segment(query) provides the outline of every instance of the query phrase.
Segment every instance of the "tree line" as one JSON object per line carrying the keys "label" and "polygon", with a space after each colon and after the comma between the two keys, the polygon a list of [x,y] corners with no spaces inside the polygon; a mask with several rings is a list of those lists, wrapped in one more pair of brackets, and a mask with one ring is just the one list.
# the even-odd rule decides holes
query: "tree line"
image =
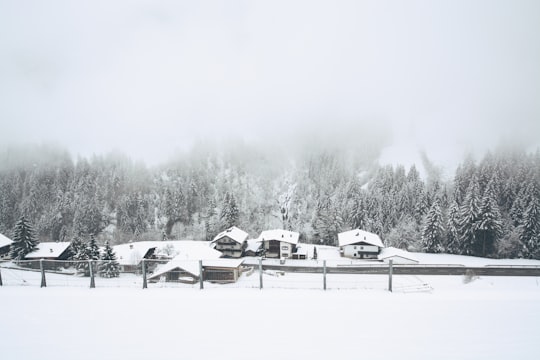
{"label": "tree line", "polygon": [[460,164],[451,179],[443,179],[438,171],[430,171],[422,176],[415,166],[380,166],[374,160],[359,153],[325,149],[287,156],[266,152],[254,146],[244,145],[218,150],[197,147],[164,165],[151,167],[133,161],[120,153],[73,160],[67,151],[47,148],[30,152],[7,151],[0,155],[0,232],[12,236],[18,222],[23,216],[32,223],[37,237],[42,241],[70,241],[95,237],[99,242],[122,243],[129,241],[175,239],[209,240],[225,228],[236,225],[256,237],[262,230],[276,228],[298,231],[303,242],[337,245],[337,233],[354,228],[360,228],[379,234],[386,245],[415,251],[440,252],[478,256],[540,258],[540,154],[520,151],[500,151],[488,153],[477,162],[470,156]]}

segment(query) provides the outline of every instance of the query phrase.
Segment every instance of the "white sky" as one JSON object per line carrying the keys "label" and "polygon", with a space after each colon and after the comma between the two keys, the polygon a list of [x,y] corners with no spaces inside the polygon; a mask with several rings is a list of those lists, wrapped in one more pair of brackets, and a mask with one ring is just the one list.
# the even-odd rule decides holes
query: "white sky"
{"label": "white sky", "polygon": [[384,150],[382,161],[410,163],[421,148],[435,161],[445,165],[457,162],[466,150],[482,151],[509,139],[529,147],[540,143],[540,1],[455,0],[451,1],[192,1],[0,1],[0,143],[5,144],[36,142],[56,142],[81,155],[118,149],[135,158],[155,164],[165,160],[177,149],[185,149],[198,139],[213,140],[233,136],[274,146],[292,141],[306,129],[330,137],[327,141],[360,141],[372,135],[369,129],[388,129],[394,145]]}

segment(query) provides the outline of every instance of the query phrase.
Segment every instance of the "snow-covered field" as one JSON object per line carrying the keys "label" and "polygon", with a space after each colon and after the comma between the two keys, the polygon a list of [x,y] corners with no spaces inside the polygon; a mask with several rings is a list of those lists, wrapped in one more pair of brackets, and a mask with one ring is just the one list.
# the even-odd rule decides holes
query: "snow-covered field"
{"label": "snow-covered field", "polygon": [[[540,277],[484,277],[465,283],[463,277],[443,276],[423,276],[419,281],[430,284],[432,291],[411,293],[385,291],[384,286],[364,289],[338,290],[295,289],[210,287],[200,290],[196,288],[161,288],[151,285],[149,289],[105,287],[96,288],[55,286],[44,288],[36,286],[0,286],[1,321],[0,326],[0,353],[2,359],[55,359],[338,359],[537,359],[540,354]],[[378,278],[385,284],[385,275],[359,275],[367,278],[366,283]],[[309,281],[313,275],[304,273],[304,280]],[[265,274],[266,281],[273,277]]]}

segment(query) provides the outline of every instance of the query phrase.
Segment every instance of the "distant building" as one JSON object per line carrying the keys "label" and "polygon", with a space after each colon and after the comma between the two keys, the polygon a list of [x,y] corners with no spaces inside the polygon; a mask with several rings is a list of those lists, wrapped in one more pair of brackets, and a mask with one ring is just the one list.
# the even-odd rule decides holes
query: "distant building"
{"label": "distant building", "polygon": [[37,246],[35,250],[27,254],[24,258],[26,260],[68,260],[71,254],[70,248],[71,242],[42,242],[37,244]]}
{"label": "distant building", "polygon": [[393,262],[393,264],[410,264],[414,265],[419,263],[419,260],[412,254],[407,251],[392,247],[388,247],[381,250],[380,254],[378,255],[378,259],[384,261],[382,262],[388,263],[391,259]]}
{"label": "distant building", "polygon": [[235,226],[234,226],[224,231],[219,234],[213,239],[211,243],[214,248],[222,253],[223,257],[234,258],[239,258],[243,256],[243,253],[247,245],[248,234]]}
{"label": "distant building", "polygon": [[373,233],[358,229],[343,232],[338,234],[338,242],[342,256],[355,259],[377,259],[380,252],[384,246],[379,236]]}
{"label": "distant building", "polygon": [[258,239],[248,239],[247,242],[246,248],[244,250],[244,256],[251,257],[260,256],[262,249],[262,242]]}
{"label": "distant building", "polygon": [[258,240],[261,241],[264,247],[265,255],[268,258],[276,258],[283,259],[292,258],[292,254],[296,252],[296,246],[299,240],[299,233],[280,229],[268,230],[261,233]]}
{"label": "distant building", "polygon": [[0,260],[9,258],[9,256],[11,245],[14,241],[1,234],[0,235]]}

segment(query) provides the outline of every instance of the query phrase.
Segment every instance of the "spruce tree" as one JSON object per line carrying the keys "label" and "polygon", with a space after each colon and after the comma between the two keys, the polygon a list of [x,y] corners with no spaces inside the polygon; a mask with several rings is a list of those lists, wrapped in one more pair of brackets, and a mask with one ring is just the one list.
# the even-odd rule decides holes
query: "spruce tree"
{"label": "spruce tree", "polygon": [[237,225],[239,218],[239,210],[237,206],[236,201],[233,195],[227,192],[225,196],[223,206],[221,212],[220,217],[223,227],[228,228]]}
{"label": "spruce tree", "polygon": [[459,224],[458,226],[459,208],[458,204],[453,200],[449,208],[447,226],[446,251],[451,254],[460,254],[460,241],[458,233]]}
{"label": "spruce tree", "polygon": [[31,225],[24,216],[20,218],[15,227],[13,242],[10,249],[10,255],[12,259],[19,260],[24,259],[25,256],[31,252],[36,249],[38,242],[35,237],[33,229]]}
{"label": "spruce tree", "polygon": [[478,226],[479,243],[476,252],[484,256],[494,253],[495,249],[494,249],[496,242],[501,236],[503,232],[503,228],[501,218],[501,216],[494,192],[493,183],[491,180],[488,184],[480,206],[480,216]]}
{"label": "spruce tree", "polygon": [[109,278],[118,277],[120,272],[120,266],[118,262],[115,254],[113,250],[110,246],[108,240],[105,244],[105,248],[102,256],[101,257],[101,262],[99,268],[99,273],[101,277]]}
{"label": "spruce tree", "polygon": [[529,202],[523,216],[521,223],[518,228],[519,232],[519,237],[522,244],[522,250],[521,255],[526,258],[536,258],[540,257],[540,207],[539,192],[536,184],[532,183],[528,188],[529,196]]}
{"label": "spruce tree", "polygon": [[480,202],[478,181],[475,175],[474,175],[470,182],[462,204],[461,203],[458,222],[458,233],[460,238],[461,254],[466,255],[477,255],[476,253],[478,237],[478,228],[480,216]]}
{"label": "spruce tree", "polygon": [[439,200],[436,199],[429,210],[424,228],[422,232],[422,250],[429,253],[438,253],[443,251],[443,240],[444,230],[442,212],[439,204]]}

